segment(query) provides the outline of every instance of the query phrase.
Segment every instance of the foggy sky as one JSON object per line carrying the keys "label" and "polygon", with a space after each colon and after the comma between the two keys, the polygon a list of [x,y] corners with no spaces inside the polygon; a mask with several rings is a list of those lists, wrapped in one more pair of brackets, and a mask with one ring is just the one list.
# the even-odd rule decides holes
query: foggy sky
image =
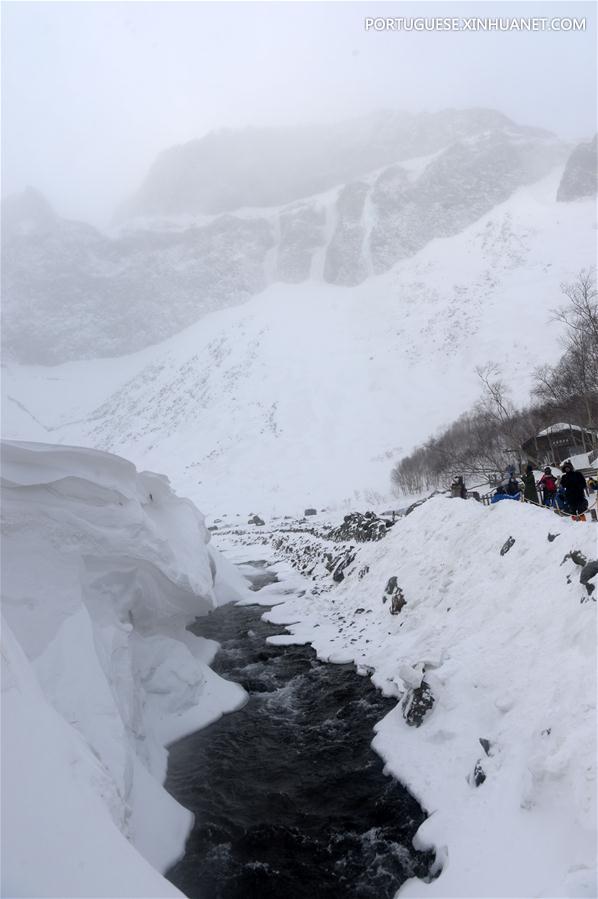
{"label": "foggy sky", "polygon": [[[104,224],[120,201],[138,186],[159,150],[224,126],[271,125],[341,119],[379,108],[434,111],[446,107],[483,106],[497,108],[520,123],[542,126],[570,139],[590,138],[596,126],[596,11],[592,2],[400,2],[217,2],[61,3],[11,2],[2,4],[2,145],[4,194],[32,185],[42,190],[60,214]],[[367,16],[422,16],[585,16],[589,24],[585,33],[366,33],[363,19]]]}

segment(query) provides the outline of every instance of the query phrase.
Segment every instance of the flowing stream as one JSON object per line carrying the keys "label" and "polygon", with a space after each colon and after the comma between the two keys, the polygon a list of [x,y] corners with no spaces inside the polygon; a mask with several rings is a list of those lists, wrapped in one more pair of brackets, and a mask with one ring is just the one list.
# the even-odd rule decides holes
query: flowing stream
{"label": "flowing stream", "polygon": [[[426,877],[433,861],[431,853],[416,852],[410,843],[425,814],[408,791],[383,771],[383,763],[370,747],[374,726],[394,705],[349,665],[322,664],[309,646],[271,646],[265,638],[282,630],[260,620],[265,607],[228,605],[197,621],[192,631],[218,641],[221,646],[212,667],[222,676],[241,684],[250,694],[246,706],[171,746],[166,787],[196,818],[183,857],[166,876],[191,899],[344,899],[387,899],[411,876]],[[276,578],[273,573],[256,562],[254,590]]]}

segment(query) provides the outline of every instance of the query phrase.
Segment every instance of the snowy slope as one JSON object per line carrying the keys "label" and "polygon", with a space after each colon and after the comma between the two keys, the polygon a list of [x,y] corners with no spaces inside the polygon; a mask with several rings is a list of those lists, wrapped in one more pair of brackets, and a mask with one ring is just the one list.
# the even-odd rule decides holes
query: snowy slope
{"label": "snowy slope", "polygon": [[561,302],[560,283],[574,278],[594,258],[595,210],[591,200],[565,204],[554,201],[561,169],[539,182],[518,192],[456,236],[435,240],[385,273],[349,289],[321,283],[273,286],[242,306],[214,313],[166,342],[126,357],[65,364],[51,368],[6,366],[3,375],[4,433],[10,437],[79,443],[124,454],[140,466],[169,471],[175,486],[209,512],[299,512],[308,504],[371,502],[389,491],[389,473],[394,459],[469,407],[479,392],[473,367],[491,360],[501,363],[516,400],[525,402],[534,365],[555,360],[560,353],[557,326],[549,324],[550,310]]}
{"label": "snowy slope", "polygon": [[167,769],[165,744],[242,704],[246,695],[239,686],[221,680],[207,667],[215,646],[186,632],[185,625],[220,602],[246,595],[239,574],[210,547],[202,516],[189,501],[174,496],[165,477],[138,471],[126,460],[96,451],[42,444],[2,443],[3,576],[2,581],[2,783],[3,787],[2,894],[11,896],[110,897],[161,897],[181,894],[159,874],[182,853],[191,817],[161,786]]}
{"label": "snowy slope", "polygon": [[[321,659],[341,663],[352,662],[388,695],[397,697],[397,707],[379,723],[373,744],[393,774],[411,790],[430,815],[415,836],[418,848],[435,848],[442,873],[434,882],[409,881],[401,888],[400,896],[451,899],[494,897],[596,897],[596,592],[590,596],[580,581],[581,566],[568,556],[577,549],[589,560],[598,559],[597,525],[559,518],[545,510],[517,503],[501,503],[493,507],[439,497],[429,501],[398,522],[380,542],[352,545],[353,562],[344,570],[345,579],[337,586],[310,555],[304,555],[310,577],[287,573],[289,558],[299,559],[319,542],[310,534],[272,532],[259,547],[260,557],[284,559],[276,567],[281,582],[265,588],[259,597],[264,604],[279,603],[266,615],[269,621],[287,625],[291,635],[269,638],[279,644],[311,642]],[[215,539],[234,560],[250,556],[250,534],[222,533]],[[393,576],[407,603],[398,614],[391,614],[391,600],[384,595]],[[343,548],[337,543],[321,541],[321,549],[336,556]],[[430,708],[417,693],[423,682],[433,698]],[[288,598],[290,582],[298,594]],[[419,704],[420,718],[412,717]]]}
{"label": "snowy slope", "polygon": [[413,255],[435,239],[455,235],[513,195],[516,189],[539,179],[565,160],[569,147],[549,132],[517,125],[495,111],[474,109],[404,117],[389,113],[374,117],[365,129],[355,122],[336,128],[302,129],[299,144],[285,130],[216,135],[163,154],[134,206],[143,217],[127,221],[116,233],[104,234],[84,223],[64,220],[33,189],[3,201],[2,255],[3,326],[2,343],[5,356],[21,362],[51,364],[77,359],[122,355],[162,341],[216,310],[241,303],[273,283],[309,284],[310,280],[351,287]]}

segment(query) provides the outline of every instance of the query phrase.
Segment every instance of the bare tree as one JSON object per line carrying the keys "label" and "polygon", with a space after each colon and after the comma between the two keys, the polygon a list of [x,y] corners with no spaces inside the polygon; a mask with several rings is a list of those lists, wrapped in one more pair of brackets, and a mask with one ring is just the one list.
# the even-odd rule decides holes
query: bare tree
{"label": "bare tree", "polygon": [[592,434],[592,443],[595,448],[598,444],[596,429],[598,411],[598,294],[595,283],[595,270],[591,268],[580,272],[575,282],[561,285],[562,293],[569,299],[568,304],[553,311],[553,319],[565,325],[565,333],[562,339],[564,354],[555,366],[543,366],[534,372],[535,380],[534,394],[543,401],[569,405],[578,397],[584,412],[580,419]]}
{"label": "bare tree", "polygon": [[475,406],[478,410],[487,414],[490,418],[503,425],[507,424],[513,416],[514,408],[508,396],[508,389],[500,377],[501,373],[500,368],[496,363],[491,362],[483,366],[478,366],[475,371],[482,384],[482,397]]}
{"label": "bare tree", "polygon": [[576,280],[569,284],[562,283],[561,291],[569,300],[569,304],[553,310],[553,319],[566,325],[568,332],[582,333],[592,340],[594,348],[598,348],[598,293],[595,282],[596,272],[593,266],[586,270],[581,270]]}

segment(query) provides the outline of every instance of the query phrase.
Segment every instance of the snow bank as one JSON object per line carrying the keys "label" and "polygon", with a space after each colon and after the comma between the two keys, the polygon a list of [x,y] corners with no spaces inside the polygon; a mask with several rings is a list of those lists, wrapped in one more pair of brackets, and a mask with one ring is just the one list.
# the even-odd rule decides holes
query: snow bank
{"label": "snow bank", "polygon": [[[470,501],[435,498],[402,519],[382,541],[357,547],[355,560],[343,583],[327,592],[293,599],[267,613],[270,621],[289,624],[290,637],[273,638],[278,642],[311,641],[319,656],[339,663],[352,660],[386,692],[399,698],[396,708],[380,724],[373,744],[395,776],[407,784],[430,814],[416,836],[419,847],[434,847],[444,870],[432,884],[409,880],[400,893],[408,897],[596,896],[596,605],[578,578],[582,569],[568,555],[578,549],[590,560],[598,556],[597,529],[593,523],[573,522],[529,505],[501,503],[489,509]],[[409,713],[421,698],[423,681],[435,700],[419,726],[408,725]],[[391,601],[383,601],[390,577],[396,577],[407,603],[397,615],[390,614]]]}
{"label": "snow bank", "polygon": [[3,787],[2,874],[3,896],[175,896],[181,893],[159,874],[181,854],[192,817],[162,787],[167,761],[166,744],[243,703],[243,689],[217,677],[208,667],[214,645],[185,631],[186,624],[223,602],[246,595],[241,576],[210,547],[203,517],[190,501],[175,496],[163,476],[138,471],[124,459],[94,450],[29,443],[2,443],[3,570],[2,692],[2,781]]}

